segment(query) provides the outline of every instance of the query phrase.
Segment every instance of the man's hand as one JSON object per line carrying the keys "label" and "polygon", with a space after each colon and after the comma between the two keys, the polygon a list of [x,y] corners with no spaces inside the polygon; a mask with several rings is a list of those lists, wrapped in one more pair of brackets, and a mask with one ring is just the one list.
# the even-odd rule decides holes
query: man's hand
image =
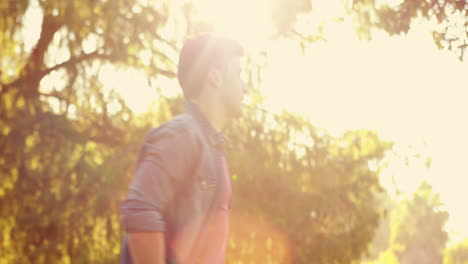
{"label": "man's hand", "polygon": [[134,264],[165,264],[165,246],[164,233],[160,232],[138,232],[134,233],[127,233],[128,239],[128,243],[130,254]]}

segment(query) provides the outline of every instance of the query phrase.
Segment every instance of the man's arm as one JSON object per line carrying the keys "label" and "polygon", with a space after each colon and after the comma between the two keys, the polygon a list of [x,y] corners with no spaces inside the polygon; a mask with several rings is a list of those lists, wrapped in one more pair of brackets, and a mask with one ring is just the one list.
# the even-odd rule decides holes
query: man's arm
{"label": "man's arm", "polygon": [[167,208],[173,199],[183,179],[189,172],[194,155],[194,140],[188,136],[187,132],[168,128],[157,130],[147,138],[138,164],[132,182],[129,187],[130,191],[126,199],[121,206],[121,224],[127,235],[127,247],[134,264],[159,264],[165,263],[167,257],[165,253],[165,234],[166,224],[164,215]]}
{"label": "man's arm", "polygon": [[127,236],[130,253],[132,259],[134,264],[165,264],[165,246],[164,233],[160,232],[137,232],[135,233],[128,233]]}

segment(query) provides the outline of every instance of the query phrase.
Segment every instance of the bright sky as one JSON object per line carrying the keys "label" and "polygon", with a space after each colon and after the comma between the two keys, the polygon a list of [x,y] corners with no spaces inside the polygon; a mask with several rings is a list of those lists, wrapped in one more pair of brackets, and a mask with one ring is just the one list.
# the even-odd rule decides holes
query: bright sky
{"label": "bright sky", "polygon": [[[383,33],[378,33],[370,43],[360,42],[353,32],[351,24],[346,19],[342,22],[328,22],[324,32],[328,42],[309,45],[304,54],[293,41],[268,41],[266,38],[273,27],[265,7],[269,1],[265,0],[254,1],[242,0],[235,1],[219,0],[193,0],[198,4],[200,16],[212,21],[220,32],[238,38],[252,53],[265,48],[270,55],[261,88],[266,98],[266,107],[274,112],[282,108],[304,114],[317,126],[327,128],[333,135],[340,135],[345,130],[363,128],[376,130],[383,139],[397,141],[396,151],[403,154],[416,152],[432,158],[432,167],[427,171],[420,160],[414,160],[408,168],[396,161],[382,174],[382,183],[392,192],[391,175],[395,175],[397,187],[407,194],[415,190],[422,180],[428,180],[440,195],[450,216],[447,230],[451,232],[452,243],[468,236],[468,215],[465,203],[468,199],[464,177],[468,177],[468,128],[467,124],[468,62],[460,63],[454,54],[437,50],[424,23],[415,24],[412,30],[405,36],[389,37]],[[157,93],[146,85],[142,74],[134,71],[117,71],[111,67],[103,70],[101,77],[107,87],[113,88],[120,92],[135,111],[140,112],[146,111]],[[304,28],[311,27],[319,21],[331,21],[335,18],[343,15],[343,7],[339,0],[314,0],[315,12],[311,19],[303,21]],[[176,82],[172,81],[161,82],[164,89],[165,84],[172,89]],[[242,19],[237,15],[242,12]]]}

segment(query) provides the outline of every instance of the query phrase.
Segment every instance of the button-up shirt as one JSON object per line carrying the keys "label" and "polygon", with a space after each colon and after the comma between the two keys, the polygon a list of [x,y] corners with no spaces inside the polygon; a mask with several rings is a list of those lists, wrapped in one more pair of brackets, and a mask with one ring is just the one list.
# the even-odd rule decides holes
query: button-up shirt
{"label": "button-up shirt", "polygon": [[[164,232],[167,251],[167,263],[176,264],[196,263],[213,264],[224,264],[224,256],[227,242],[229,219],[229,204],[231,196],[231,184],[223,148],[224,137],[221,133],[217,132],[194,104],[187,102],[185,113],[162,125],[150,131],[143,144],[134,176],[129,188],[128,198],[121,205],[121,223],[125,232]],[[129,253],[126,239],[124,235],[121,263],[128,264],[132,263]]]}

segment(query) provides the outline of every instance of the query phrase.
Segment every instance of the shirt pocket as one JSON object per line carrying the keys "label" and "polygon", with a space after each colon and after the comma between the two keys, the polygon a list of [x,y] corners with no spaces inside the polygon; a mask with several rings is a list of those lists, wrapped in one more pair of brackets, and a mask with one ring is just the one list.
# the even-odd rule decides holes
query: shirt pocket
{"label": "shirt pocket", "polygon": [[198,187],[205,191],[214,191],[218,186],[218,181],[216,176],[215,178],[215,173],[205,171],[199,174],[198,173],[196,184],[200,186]]}
{"label": "shirt pocket", "polygon": [[196,183],[201,189],[206,191],[210,191],[214,190],[220,186],[218,186],[219,184],[217,174],[217,165],[212,157],[208,155],[205,155],[200,164],[196,172]]}
{"label": "shirt pocket", "polygon": [[211,209],[216,198],[216,194],[218,193],[219,183],[214,172],[213,168],[211,168],[212,164],[208,164],[204,163],[197,172],[195,176],[195,184],[194,188],[195,188],[196,197],[194,197],[197,201],[199,207],[202,211],[206,211]]}

